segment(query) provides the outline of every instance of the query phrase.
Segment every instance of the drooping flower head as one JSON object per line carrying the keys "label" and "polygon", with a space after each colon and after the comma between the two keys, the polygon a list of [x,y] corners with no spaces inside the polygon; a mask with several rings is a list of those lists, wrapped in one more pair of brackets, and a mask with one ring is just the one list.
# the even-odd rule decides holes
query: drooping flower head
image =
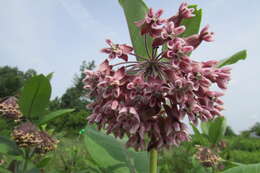
{"label": "drooping flower head", "polygon": [[30,122],[25,122],[27,123],[23,123],[15,128],[12,133],[12,136],[14,140],[15,140],[18,146],[23,147],[31,147],[36,146],[42,142],[42,140],[39,135],[38,132],[37,127],[33,124]]}
{"label": "drooping flower head", "polygon": [[23,116],[19,108],[19,105],[17,103],[17,99],[14,97],[9,97],[0,102],[0,116],[2,116],[8,119],[13,120],[16,122],[20,121]]}
{"label": "drooping flower head", "polygon": [[46,132],[38,130],[38,129],[33,123],[29,122],[25,122],[17,126],[12,132],[12,137],[15,141],[18,146],[24,148],[33,147],[35,148],[35,152],[40,154],[44,154],[55,149],[56,149],[57,145],[59,141],[49,136]]}
{"label": "drooping flower head", "polygon": [[163,13],[163,10],[161,9],[159,9],[155,14],[154,11],[152,8],[150,8],[147,14],[144,19],[143,19],[139,21],[135,22],[136,26],[140,27],[141,29],[141,35],[149,34],[151,37],[155,37],[159,35],[161,31],[160,25],[161,26],[165,21],[165,20],[160,18]]}
{"label": "drooping flower head", "polygon": [[[183,120],[186,115],[190,122],[196,125],[199,120],[204,121],[210,120],[217,116],[221,116],[223,102],[220,98],[224,93],[217,91],[212,91],[212,86],[215,85],[222,89],[226,89],[228,81],[230,80],[230,68],[217,68],[218,61],[210,61],[200,62],[190,59],[189,55],[193,51],[204,41],[213,41],[213,33],[209,32],[208,25],[199,33],[186,38],[180,37],[183,32],[185,32],[185,27],[179,25],[182,19],[193,17],[194,8],[189,8],[185,2],[181,6],[177,15],[168,19],[161,19],[162,9],[155,13],[151,8],[144,19],[136,23],[141,31],[141,35],[148,35],[153,38],[152,49],[152,56],[147,51],[147,56],[141,57],[132,53],[132,48],[123,46],[107,41],[111,48],[105,48],[102,52],[109,54],[111,59],[118,57],[126,61],[115,64],[106,59],[95,72],[91,71],[85,71],[86,76],[83,81],[86,89],[90,90],[90,96],[95,100],[87,106],[93,110],[92,114],[88,118],[88,122],[97,124],[99,129],[104,128],[109,135],[111,133],[120,138],[127,136],[128,138],[127,147],[133,147],[137,150],[142,149],[160,148],[174,146],[178,146],[181,142],[189,140],[189,134]],[[143,61],[129,61],[128,58],[122,58],[122,54],[125,57],[132,55],[143,59]],[[158,54],[157,52],[162,45],[166,45],[167,49]]]}

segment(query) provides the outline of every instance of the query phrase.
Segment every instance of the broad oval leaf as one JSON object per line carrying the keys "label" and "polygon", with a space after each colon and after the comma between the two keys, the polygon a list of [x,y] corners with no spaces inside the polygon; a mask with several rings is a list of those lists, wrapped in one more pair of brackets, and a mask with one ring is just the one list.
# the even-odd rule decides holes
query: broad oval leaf
{"label": "broad oval leaf", "polygon": [[40,116],[40,120],[36,123],[39,125],[45,124],[54,119],[58,117],[74,111],[74,109],[64,109],[56,111],[55,111],[41,117]]}
{"label": "broad oval leaf", "polygon": [[149,171],[149,167],[148,156],[147,152],[136,152],[132,150],[128,149],[126,149],[124,143],[120,141],[109,135],[106,135],[96,130],[92,127],[87,127],[86,129],[85,142],[86,147],[91,157],[97,164],[106,168],[116,168],[116,167],[121,165],[120,169],[117,169],[113,172],[118,172],[129,173],[134,171],[137,173],[148,173]]}
{"label": "broad oval leaf", "polygon": [[209,130],[211,122],[212,121],[208,121],[206,122],[201,122],[201,125],[200,126],[203,133],[204,134],[208,136],[209,134]]}
{"label": "broad oval leaf", "polygon": [[22,112],[24,116],[25,116],[30,120],[39,118],[40,116],[44,114],[45,110],[45,109],[49,103],[49,101],[51,94],[51,85],[49,80],[43,75],[39,75],[31,78],[27,81],[26,82],[23,89],[22,88],[21,96],[19,100],[19,105]]}
{"label": "broad oval leaf", "polygon": [[51,158],[52,157],[47,157],[43,159],[37,163],[36,164],[37,168],[43,168],[44,167],[50,162]]}
{"label": "broad oval leaf", "polygon": [[13,173],[11,171],[7,169],[0,166],[0,172],[3,173]]}
{"label": "broad oval leaf", "polygon": [[190,124],[192,127],[194,134],[195,139],[196,139],[201,143],[199,144],[206,145],[207,145],[208,141],[207,137],[204,136],[206,135],[201,134],[197,127],[196,127],[192,124]]}
{"label": "broad oval leaf", "polygon": [[212,144],[217,144],[224,136],[226,129],[227,125],[226,120],[224,117],[219,117],[217,118],[211,122],[209,130],[209,139]]}
{"label": "broad oval leaf", "polygon": [[247,56],[247,51],[245,50],[241,50],[243,51],[240,51],[228,58],[222,60],[218,63],[217,67],[219,67],[219,68],[224,66],[233,64],[239,61],[240,60],[245,60]]}
{"label": "broad oval leaf", "polygon": [[[86,132],[85,139],[85,144],[88,152],[93,160],[99,165],[104,168],[112,167],[119,164],[125,163],[126,161],[122,146],[118,141],[114,140],[112,136],[108,136],[101,133],[92,128],[87,127]],[[129,172],[128,169],[125,171]]]}
{"label": "broad oval leaf", "polygon": [[29,170],[25,173],[41,173],[41,170],[38,168],[33,168]]}
{"label": "broad oval leaf", "polygon": [[[122,7],[124,11],[125,16],[127,21],[129,31],[132,43],[135,53],[136,54],[142,57],[148,57],[147,54],[145,47],[145,41],[144,36],[141,36],[140,31],[140,29],[133,23],[140,20],[144,18],[148,11],[148,7],[146,5],[143,0],[119,0],[119,2]],[[152,48],[152,38],[148,36],[147,39],[148,51],[150,54],[151,56]],[[140,60],[142,59],[137,59]]]}
{"label": "broad oval leaf", "polygon": [[0,153],[12,155],[16,155],[14,156],[21,155],[22,153],[22,152],[18,147],[14,141],[8,139],[8,138],[1,136],[0,137]]}
{"label": "broad oval leaf", "polygon": [[225,171],[221,173],[259,173],[260,171],[260,164],[258,163],[259,164],[255,164],[243,165],[228,169]]}

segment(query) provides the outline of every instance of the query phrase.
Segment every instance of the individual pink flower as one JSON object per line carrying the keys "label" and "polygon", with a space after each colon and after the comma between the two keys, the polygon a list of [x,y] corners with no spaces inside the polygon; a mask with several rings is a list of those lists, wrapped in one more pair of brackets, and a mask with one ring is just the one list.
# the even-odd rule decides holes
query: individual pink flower
{"label": "individual pink flower", "polygon": [[148,34],[152,37],[157,37],[160,33],[161,32],[160,25],[162,25],[165,21],[165,20],[160,18],[163,12],[162,8],[161,10],[160,8],[155,14],[152,8],[150,8],[147,14],[144,19],[141,20],[136,22],[135,23],[136,26],[141,28],[141,35]]}
{"label": "individual pink flower", "polygon": [[201,30],[200,34],[198,34],[192,35],[186,38],[185,39],[185,40],[188,46],[189,45],[194,47],[194,49],[198,47],[201,43],[203,41],[210,42],[214,41],[214,34],[213,32],[209,32],[209,25],[207,25]]}
{"label": "individual pink flower", "polygon": [[177,57],[182,56],[189,53],[193,50],[193,46],[187,45],[184,39],[180,38],[176,38],[174,40],[170,40],[167,44],[168,50],[166,53],[166,56],[170,58],[174,57],[179,58]]}
{"label": "individual pink flower", "polygon": [[178,35],[182,34],[185,30],[185,26],[181,26],[175,27],[173,22],[169,22],[167,23],[166,24],[162,29],[161,34],[161,36],[157,38],[153,41],[153,45],[151,46],[156,47],[157,47],[164,44],[167,41],[175,39]]}
{"label": "individual pink flower", "polygon": [[178,13],[174,16],[168,19],[168,21],[174,22],[176,26],[180,26],[182,20],[184,19],[191,18],[195,16],[193,13],[194,12],[194,8],[189,8],[189,7],[187,3],[182,3],[179,8],[179,9]]}
{"label": "individual pink flower", "polygon": [[109,54],[109,58],[112,59],[116,58],[117,57],[122,59],[126,61],[128,60],[128,54],[132,52],[133,50],[134,49],[130,46],[125,44],[114,44],[111,40],[107,39],[106,42],[110,47],[111,48],[103,48],[101,51],[101,52]]}

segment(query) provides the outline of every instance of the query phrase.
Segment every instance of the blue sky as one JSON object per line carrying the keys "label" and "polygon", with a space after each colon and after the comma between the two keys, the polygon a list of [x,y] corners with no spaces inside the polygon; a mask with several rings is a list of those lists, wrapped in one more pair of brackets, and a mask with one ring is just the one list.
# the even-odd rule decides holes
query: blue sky
{"label": "blue sky", "polygon": [[[46,74],[50,72],[56,72],[52,81],[53,87],[53,96],[60,96],[66,89],[72,85],[72,79],[74,74],[78,72],[80,64],[84,60],[89,61],[94,59],[98,65],[105,57],[99,50],[105,46],[104,39],[110,38],[116,42],[125,43],[130,43],[127,26],[124,19],[124,15],[121,8],[116,0],[7,0],[0,0],[0,20],[1,24],[0,31],[0,54],[1,60],[0,65],[18,66],[21,70],[26,70],[30,68],[36,69],[38,72]],[[260,20],[259,0],[252,0],[248,1],[240,0],[204,0],[194,1],[185,1],[194,4],[198,4],[203,10],[203,25],[210,24],[211,28],[216,34],[216,41],[212,43],[204,44],[197,50],[193,53],[192,57],[198,60],[204,60],[208,58],[221,59],[231,55],[239,50],[248,49],[248,59],[233,66],[232,76],[232,80],[224,98],[226,110],[224,112],[229,124],[237,131],[245,130],[256,122],[260,120],[260,103],[259,99],[260,93],[259,87],[260,83],[260,71],[259,42]],[[156,9],[161,8],[165,9],[165,16],[169,16],[175,14],[178,7],[182,1],[176,0],[146,0],[147,5]]]}

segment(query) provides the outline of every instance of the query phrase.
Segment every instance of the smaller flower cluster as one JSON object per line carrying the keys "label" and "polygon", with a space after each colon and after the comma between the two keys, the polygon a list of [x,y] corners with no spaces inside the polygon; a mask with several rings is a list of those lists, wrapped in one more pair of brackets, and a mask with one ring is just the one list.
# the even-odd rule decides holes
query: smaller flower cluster
{"label": "smaller flower cluster", "polygon": [[206,147],[198,146],[197,147],[197,151],[195,155],[195,157],[203,166],[208,167],[215,167],[219,166],[219,165],[221,161],[221,157],[219,156],[214,152],[210,149]]}
{"label": "smaller flower cluster", "polygon": [[57,148],[57,145],[59,141],[51,137],[46,133],[42,131],[38,133],[40,134],[39,135],[42,141],[43,142],[39,143],[39,146],[38,144],[35,151],[37,152],[35,153],[39,153],[44,154],[48,152],[53,151]]}
{"label": "smaller flower cluster", "polygon": [[[180,42],[181,40],[182,44],[180,45],[186,46],[186,51],[183,51],[183,53],[188,53],[199,46],[202,41],[212,42],[213,41],[214,33],[209,31],[209,25],[205,26],[201,31],[199,34],[192,35],[186,38],[181,38],[177,36],[180,36],[186,30],[185,26],[181,25],[181,21],[184,19],[188,19],[189,18],[194,17],[194,8],[189,8],[187,3],[182,3],[179,9],[179,12],[174,16],[167,19],[162,19],[160,18],[163,13],[163,9],[159,9],[155,14],[153,10],[154,9],[150,9],[148,13],[145,17],[145,18],[139,21],[135,22],[136,26],[140,27],[141,31],[141,35],[145,35],[147,34],[151,36],[154,40],[152,46],[156,47],[160,46],[169,41],[171,41],[171,46],[172,45],[176,42]],[[177,40],[174,39],[176,38]]]}
{"label": "smaller flower cluster", "polygon": [[14,122],[19,122],[22,118],[23,116],[19,108],[19,105],[17,103],[17,99],[14,97],[10,97],[4,100],[0,103],[0,115],[1,115],[6,118],[9,119],[16,121]]}
{"label": "smaller flower cluster", "polygon": [[35,125],[30,122],[26,122],[21,124],[14,129],[12,133],[12,137],[16,142],[19,147],[25,147],[23,148],[30,147],[35,147],[35,151],[38,153],[42,154],[52,151],[56,148],[58,141],[54,139],[53,139],[46,133],[42,131],[39,131]]}

